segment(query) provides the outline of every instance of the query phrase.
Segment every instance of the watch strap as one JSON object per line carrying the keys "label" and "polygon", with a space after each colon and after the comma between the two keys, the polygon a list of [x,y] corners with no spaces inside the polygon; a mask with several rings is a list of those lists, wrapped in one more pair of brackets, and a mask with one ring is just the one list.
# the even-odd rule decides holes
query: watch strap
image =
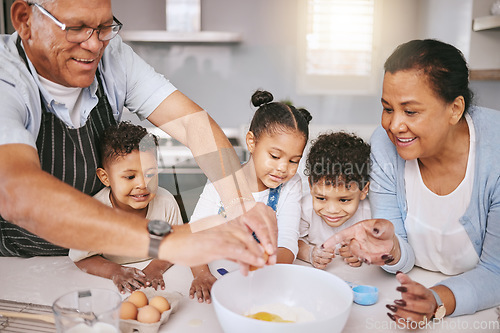
{"label": "watch strap", "polygon": [[172,232],[172,226],[168,222],[161,220],[149,220],[147,227],[149,233],[150,241],[148,251],[148,255],[154,258],[158,258],[159,254],[159,248],[163,239],[167,236]]}
{"label": "watch strap", "polygon": [[432,289],[429,289],[432,293],[436,301],[437,305],[437,307],[434,314],[434,318],[438,319],[442,319],[445,315],[446,314],[446,310],[444,305],[440,297],[437,292]]}
{"label": "watch strap", "polygon": [[158,236],[150,234],[150,240],[148,252],[148,256],[154,258],[158,258],[159,253],[159,249],[163,236]]}

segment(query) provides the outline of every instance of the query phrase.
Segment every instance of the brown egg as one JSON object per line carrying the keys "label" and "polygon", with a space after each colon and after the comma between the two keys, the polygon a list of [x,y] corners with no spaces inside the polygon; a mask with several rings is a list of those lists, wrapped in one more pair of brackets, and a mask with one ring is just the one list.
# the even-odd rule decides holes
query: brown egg
{"label": "brown egg", "polygon": [[142,323],[154,323],[159,321],[161,317],[160,313],[154,306],[150,305],[146,305],[138,310],[137,320]]}
{"label": "brown egg", "polygon": [[[269,256],[266,251],[265,253],[264,251],[264,253],[263,257],[265,262],[267,263]],[[260,267],[258,267],[251,265],[250,264],[249,270],[252,271],[256,270]]]}
{"label": "brown egg", "polygon": [[149,305],[153,306],[154,307],[161,313],[170,309],[170,305],[167,299],[161,296],[155,296],[149,300]]}
{"label": "brown egg", "polygon": [[138,311],[137,307],[132,303],[127,301],[123,301],[121,305],[120,310],[120,319],[124,319],[125,320],[129,319],[136,320]]}
{"label": "brown egg", "polygon": [[143,291],[137,290],[133,292],[132,293],[127,300],[127,301],[132,303],[138,308],[140,308],[148,304],[148,300],[146,296]]}

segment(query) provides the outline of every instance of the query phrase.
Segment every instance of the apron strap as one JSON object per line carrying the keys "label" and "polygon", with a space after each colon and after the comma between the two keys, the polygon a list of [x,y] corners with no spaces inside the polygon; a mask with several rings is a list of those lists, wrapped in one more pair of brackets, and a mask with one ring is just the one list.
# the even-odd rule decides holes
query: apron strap
{"label": "apron strap", "polygon": [[[40,99],[42,111],[40,131],[37,138],[37,148],[42,169],[76,188],[91,195],[103,187],[94,172],[99,163],[98,154],[99,139],[105,129],[112,124],[116,123],[108,100],[104,92],[99,73],[97,70],[98,89],[97,94],[99,102],[91,112],[86,124],[82,127],[77,129],[70,129],[56,116],[45,109],[44,103]],[[8,222],[0,216],[0,256],[15,256],[22,257],[67,255],[68,250],[53,244],[31,233],[19,226]],[[21,44],[21,40],[18,36],[16,44],[19,54],[33,77],[33,74],[28,65],[29,63]],[[84,172],[76,172],[84,168]]]}
{"label": "apron strap", "polygon": [[274,188],[270,188],[270,191],[268,197],[267,206],[271,207],[276,213],[277,209],[277,206],[281,190],[283,186],[283,184],[280,184],[278,187]]}
{"label": "apron strap", "polygon": [[26,65],[27,68],[29,72],[33,75],[30,68],[29,67],[27,58],[23,48],[21,44],[21,39],[19,35],[16,41],[16,46],[19,53],[19,54]]}

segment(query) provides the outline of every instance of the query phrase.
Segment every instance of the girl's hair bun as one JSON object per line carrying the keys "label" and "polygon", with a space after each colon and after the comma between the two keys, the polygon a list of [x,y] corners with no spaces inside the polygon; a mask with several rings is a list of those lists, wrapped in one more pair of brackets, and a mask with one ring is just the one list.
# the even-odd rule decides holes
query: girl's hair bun
{"label": "girl's hair bun", "polygon": [[308,125],[312,119],[312,116],[309,111],[303,108],[296,109],[302,116],[306,121]]}
{"label": "girl's hair bun", "polygon": [[297,110],[291,103],[286,101],[282,102],[277,101],[273,103],[273,96],[270,92],[263,90],[257,90],[252,96],[251,101],[254,107],[258,107],[250,123],[249,131],[252,132],[257,141],[263,133],[270,135],[287,131],[297,131],[303,134],[307,142],[309,132],[308,125],[312,117],[310,113],[304,109]]}
{"label": "girl's hair bun", "polygon": [[257,90],[252,96],[251,101],[253,105],[253,106],[258,107],[271,102],[273,101],[273,96],[270,92],[262,90]]}

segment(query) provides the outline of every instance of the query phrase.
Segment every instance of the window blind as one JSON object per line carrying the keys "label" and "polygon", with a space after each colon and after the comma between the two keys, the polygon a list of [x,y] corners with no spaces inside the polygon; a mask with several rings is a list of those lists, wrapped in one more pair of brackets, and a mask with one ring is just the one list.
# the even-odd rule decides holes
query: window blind
{"label": "window blind", "polygon": [[305,67],[306,75],[335,76],[366,76],[371,74],[373,61],[372,62],[374,21],[374,0],[307,0],[307,14]]}

